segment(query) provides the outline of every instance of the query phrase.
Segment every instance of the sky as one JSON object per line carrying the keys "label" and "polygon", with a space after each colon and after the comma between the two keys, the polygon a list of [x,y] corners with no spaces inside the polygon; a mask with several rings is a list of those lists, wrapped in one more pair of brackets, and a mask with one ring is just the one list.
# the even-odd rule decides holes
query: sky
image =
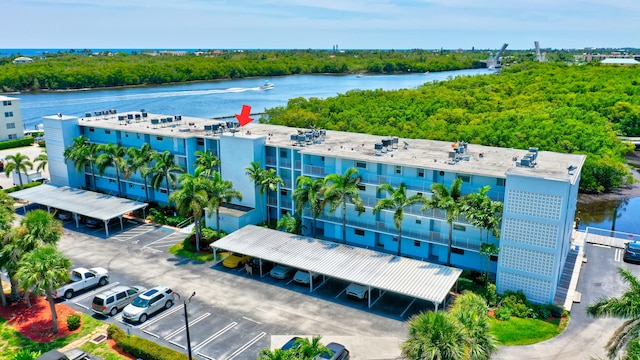
{"label": "sky", "polygon": [[0,17],[4,34],[0,43],[0,48],[131,49],[331,49],[335,44],[341,49],[498,49],[507,42],[510,49],[533,49],[536,39],[542,48],[560,49],[640,47],[640,1],[636,0],[349,0],[60,0],[3,0]]}

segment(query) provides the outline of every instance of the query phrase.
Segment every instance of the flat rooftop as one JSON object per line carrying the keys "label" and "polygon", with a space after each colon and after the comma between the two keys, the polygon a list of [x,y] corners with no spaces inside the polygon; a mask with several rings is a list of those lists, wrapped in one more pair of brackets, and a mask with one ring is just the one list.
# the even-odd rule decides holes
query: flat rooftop
{"label": "flat rooftop", "polygon": [[[505,179],[507,174],[512,174],[549,179],[573,183],[577,180],[585,160],[586,155],[539,151],[533,167],[516,165],[530,152],[528,150],[492,147],[467,143],[464,152],[453,157],[454,143],[442,141],[415,139],[395,138],[374,135],[326,130],[315,130],[324,134],[310,141],[298,141],[297,136],[303,136],[311,130],[264,124],[259,124],[256,120],[240,129],[234,116],[214,119],[164,115],[136,112],[116,113],[111,113],[90,116],[77,119],[80,126],[119,130],[129,132],[181,138],[218,138],[222,136],[264,137],[268,146],[298,149],[303,154],[350,159],[453,172],[460,174],[474,174]],[[382,145],[382,141],[392,141],[391,145],[384,147],[382,151],[376,149],[376,144]],[[527,148],[537,144],[522,144]],[[68,119],[67,115],[59,118]]]}

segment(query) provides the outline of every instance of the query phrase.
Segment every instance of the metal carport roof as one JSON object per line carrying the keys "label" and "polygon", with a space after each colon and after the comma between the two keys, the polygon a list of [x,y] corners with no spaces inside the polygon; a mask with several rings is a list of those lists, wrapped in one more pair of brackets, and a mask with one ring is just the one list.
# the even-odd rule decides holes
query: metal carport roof
{"label": "metal carport roof", "polygon": [[211,244],[211,248],[218,248],[240,253],[289,266],[364,285],[383,290],[401,294],[439,304],[443,302],[463,271],[459,269],[352,246],[300,236],[252,225],[248,225]]}
{"label": "metal carport roof", "polygon": [[106,222],[111,219],[122,216],[127,213],[147,206],[148,204],[127,199],[86,190],[71,188],[67,186],[59,187],[47,184],[43,184],[38,186],[9,193],[10,196],[16,199],[23,200],[42,205],[101,220],[105,223],[105,229],[107,229]]}

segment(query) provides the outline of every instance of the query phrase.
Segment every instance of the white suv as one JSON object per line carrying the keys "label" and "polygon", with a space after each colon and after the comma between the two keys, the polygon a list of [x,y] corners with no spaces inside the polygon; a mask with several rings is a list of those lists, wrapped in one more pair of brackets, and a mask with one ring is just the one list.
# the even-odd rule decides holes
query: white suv
{"label": "white suv", "polygon": [[175,294],[168,286],[157,286],[146,291],[133,300],[133,302],[125,307],[122,313],[123,315],[123,319],[130,322],[135,322],[144,323],[149,316],[163,309],[167,309],[173,306]]}

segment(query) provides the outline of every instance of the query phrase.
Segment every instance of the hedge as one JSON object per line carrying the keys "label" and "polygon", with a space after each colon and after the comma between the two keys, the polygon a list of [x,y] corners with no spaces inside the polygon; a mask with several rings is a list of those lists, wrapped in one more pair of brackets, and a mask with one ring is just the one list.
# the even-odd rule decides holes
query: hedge
{"label": "hedge", "polygon": [[9,140],[0,142],[0,150],[13,148],[20,147],[29,146],[33,145],[34,141],[34,138],[30,136],[27,136],[20,139],[13,140]]}
{"label": "hedge", "polygon": [[16,191],[26,189],[37,186],[41,185],[43,183],[37,182],[34,182],[30,183],[24,184],[22,188],[18,185],[5,189],[3,190],[7,193],[10,193]]}
{"label": "hedge", "polygon": [[188,360],[188,356],[175,350],[164,347],[152,341],[133,335],[128,335],[114,324],[108,326],[107,332],[108,336],[112,338],[120,349],[126,353],[136,358],[143,359],[166,360]]}

